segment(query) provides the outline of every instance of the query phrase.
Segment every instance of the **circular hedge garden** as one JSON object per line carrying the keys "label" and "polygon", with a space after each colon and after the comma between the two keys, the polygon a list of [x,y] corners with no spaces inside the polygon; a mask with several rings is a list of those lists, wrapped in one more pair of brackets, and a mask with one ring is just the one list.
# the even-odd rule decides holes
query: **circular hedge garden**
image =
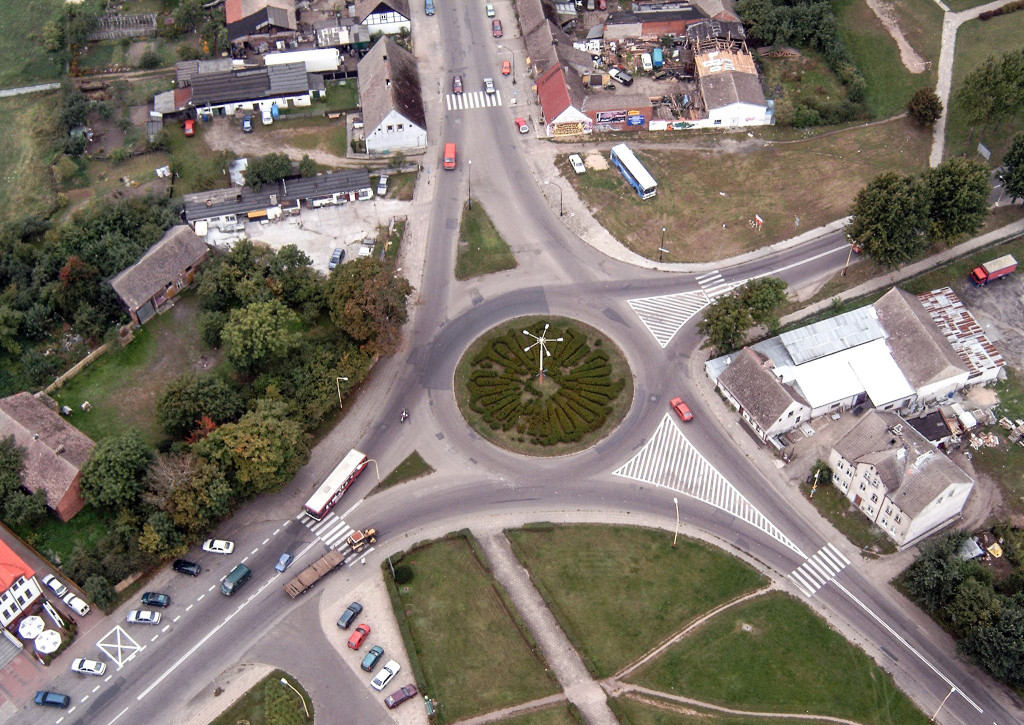
{"label": "circular hedge garden", "polygon": [[[527,317],[511,321],[491,330],[474,343],[460,361],[456,375],[458,400],[464,416],[479,433],[492,442],[517,452],[547,455],[571,453],[591,445],[624,417],[632,400],[632,375],[622,353],[597,330],[577,321],[555,317]],[[539,346],[536,339],[543,335],[547,342],[543,376],[539,375]]]}

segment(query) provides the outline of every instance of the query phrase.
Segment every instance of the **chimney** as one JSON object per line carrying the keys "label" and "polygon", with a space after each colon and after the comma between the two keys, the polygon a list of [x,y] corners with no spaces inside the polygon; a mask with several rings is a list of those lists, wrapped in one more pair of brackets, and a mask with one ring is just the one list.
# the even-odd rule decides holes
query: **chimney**
{"label": "chimney", "polygon": [[62,454],[65,450],[65,448],[63,444],[59,444],[54,448],[54,453],[58,455]]}

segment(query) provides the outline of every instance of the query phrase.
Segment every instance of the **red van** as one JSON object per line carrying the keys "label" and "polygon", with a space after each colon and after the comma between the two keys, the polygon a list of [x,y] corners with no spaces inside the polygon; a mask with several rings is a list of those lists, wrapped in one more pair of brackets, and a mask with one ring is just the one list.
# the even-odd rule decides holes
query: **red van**
{"label": "red van", "polygon": [[456,143],[447,143],[444,145],[443,158],[443,168],[447,170],[454,170],[456,167]]}

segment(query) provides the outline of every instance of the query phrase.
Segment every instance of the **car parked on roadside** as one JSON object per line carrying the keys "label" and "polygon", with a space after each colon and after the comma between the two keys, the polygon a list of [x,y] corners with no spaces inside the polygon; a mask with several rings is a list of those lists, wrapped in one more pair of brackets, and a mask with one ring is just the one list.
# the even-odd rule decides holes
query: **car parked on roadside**
{"label": "car parked on roadside", "polygon": [[570,154],[568,158],[570,164],[576,174],[581,174],[585,172],[586,168],[580,154]]}
{"label": "car parked on roadside", "polygon": [[693,419],[693,415],[688,406],[683,402],[681,398],[677,397],[670,400],[670,406],[684,422],[688,422]]}
{"label": "car parked on roadside", "polygon": [[146,606],[154,606],[164,608],[170,605],[170,598],[168,594],[153,592],[147,592],[142,594],[141,599],[141,603]]}
{"label": "car parked on roadside", "polygon": [[502,25],[500,20],[494,19],[492,22],[492,36],[495,38],[501,38],[503,34],[502,31]]}
{"label": "car parked on roadside", "polygon": [[378,197],[382,197],[386,195],[388,189],[389,177],[387,174],[383,174],[379,177],[378,184],[376,190],[376,194]]}
{"label": "car parked on roadside", "polygon": [[198,576],[201,571],[201,566],[197,563],[182,559],[178,559],[173,562],[172,567],[174,571],[192,576]]}
{"label": "car parked on roadside", "polygon": [[374,645],[367,653],[364,657],[360,665],[363,670],[367,672],[372,672],[384,654],[383,648],[378,645]]}
{"label": "car parked on roadside", "polygon": [[511,62],[508,60],[503,60],[501,66],[501,73],[506,76],[511,74]]}
{"label": "car parked on roadside", "polygon": [[345,252],[342,248],[335,248],[332,253],[329,263],[329,270],[335,269],[344,260]]}
{"label": "car parked on roadside", "polygon": [[235,547],[234,542],[225,540],[213,539],[209,539],[204,542],[201,549],[206,552],[226,555],[230,555],[233,551]]}
{"label": "car parked on roadside", "polygon": [[59,597],[63,597],[69,590],[67,586],[61,582],[52,574],[47,574],[42,579],[42,583],[50,589]]}
{"label": "car parked on roadside", "polygon": [[491,18],[495,18],[495,11],[493,5],[489,3],[485,5],[485,11],[486,17]]}
{"label": "car parked on roadside", "polygon": [[66,709],[70,704],[70,697],[64,694],[42,690],[37,692],[33,700],[36,705]]}
{"label": "car parked on roadside", "polygon": [[131,610],[128,614],[126,618],[127,623],[157,625],[161,622],[161,613],[149,610]]}
{"label": "car parked on roadside", "polygon": [[353,633],[350,637],[347,644],[350,649],[358,650],[365,641],[366,637],[370,634],[370,625],[363,623],[358,625]]}
{"label": "car parked on roadside", "polygon": [[414,697],[419,693],[417,689],[414,685],[410,684],[405,686],[386,697],[384,701],[388,709],[393,709],[401,704]]}
{"label": "car parked on roadside", "polygon": [[388,684],[400,670],[400,664],[393,660],[389,660],[372,680],[370,684],[374,689],[379,691],[384,689]]}
{"label": "car parked on roadside", "polygon": [[461,75],[454,75],[452,80],[453,94],[463,94],[463,80]]}
{"label": "car parked on roadside", "polygon": [[73,661],[70,667],[71,671],[82,674],[97,676],[102,676],[106,670],[106,664],[97,661],[84,658],[78,658]]}
{"label": "car parked on roadside", "polygon": [[286,552],[280,556],[275,568],[278,572],[284,572],[289,567],[293,560],[293,556],[289,553]]}
{"label": "car parked on roadside", "polygon": [[80,616],[86,616],[90,611],[90,606],[82,599],[72,592],[69,592],[63,597],[62,601]]}
{"label": "car parked on roadside", "polygon": [[363,608],[361,604],[357,602],[352,602],[338,620],[337,625],[339,628],[348,629],[358,616],[363,610]]}

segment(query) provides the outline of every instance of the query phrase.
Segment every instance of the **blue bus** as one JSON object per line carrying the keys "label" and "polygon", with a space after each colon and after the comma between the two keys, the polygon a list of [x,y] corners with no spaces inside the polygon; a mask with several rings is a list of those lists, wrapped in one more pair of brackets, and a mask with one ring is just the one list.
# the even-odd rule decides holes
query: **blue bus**
{"label": "blue bus", "polygon": [[624,144],[618,144],[611,149],[610,154],[611,161],[642,199],[649,199],[657,194],[657,182],[629,148]]}

